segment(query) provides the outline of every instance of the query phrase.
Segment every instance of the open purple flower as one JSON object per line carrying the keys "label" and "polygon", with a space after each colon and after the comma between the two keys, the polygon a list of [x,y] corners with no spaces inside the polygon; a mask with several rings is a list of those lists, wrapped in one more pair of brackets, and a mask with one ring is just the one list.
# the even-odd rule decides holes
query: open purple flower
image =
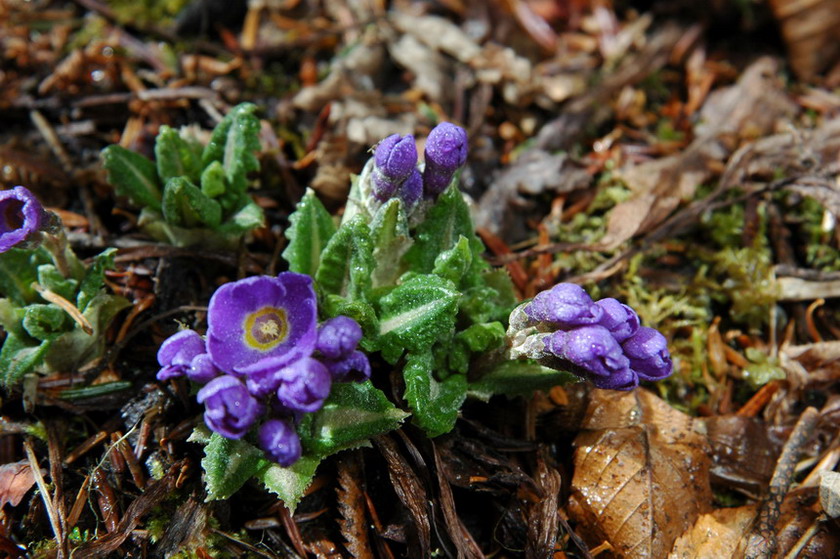
{"label": "open purple flower", "polygon": [[317,340],[316,327],[317,317],[316,298],[311,278],[307,275],[284,271],[276,277],[266,276],[256,276],[223,285],[215,292],[210,301],[208,312],[207,349],[217,366],[225,372],[240,376],[259,371],[278,370],[301,357],[310,356]]}
{"label": "open purple flower", "polygon": [[310,358],[303,358],[291,364],[282,371],[283,381],[277,390],[277,396],[278,402],[282,408],[291,412],[313,412],[319,410],[330,392],[331,384],[331,377],[329,371],[320,361]]}
{"label": "open purple flower", "polygon": [[466,162],[468,149],[467,134],[463,128],[448,122],[443,122],[436,126],[430,133],[427,139],[424,152],[425,166],[423,174],[425,195],[434,199],[446,189],[455,173]]}
{"label": "open purple flower", "polygon": [[567,331],[560,330],[547,337],[545,341],[546,350],[556,357],[574,365],[573,371],[593,383],[596,387],[617,390],[630,390],[638,384],[638,377],[630,367],[630,361],[623,351],[621,346],[607,329],[599,325],[577,327]]}
{"label": "open purple flower", "polygon": [[640,379],[651,381],[659,380],[668,376],[672,373],[673,366],[665,337],[655,329],[647,327],[640,327],[635,333],[622,343],[623,351],[629,358],[631,368],[636,372]]}
{"label": "open purple flower", "polygon": [[414,137],[410,135],[401,138],[398,134],[393,134],[380,142],[377,146],[374,153],[374,167],[372,175],[372,181],[373,185],[372,192],[375,198],[382,202],[386,201],[392,197],[399,187],[416,168],[417,158],[417,152]]}
{"label": "open purple flower", "polygon": [[258,432],[258,438],[260,446],[265,452],[268,458],[284,467],[290,466],[301,457],[301,443],[299,437],[290,421],[282,419],[270,419],[261,425]]}
{"label": "open purple flower", "polygon": [[570,283],[559,283],[550,289],[539,293],[534,298],[524,309],[525,314],[536,322],[547,322],[558,326],[571,327],[598,323],[604,312],[603,308],[595,304],[583,288],[578,285]]}
{"label": "open purple flower", "polygon": [[229,439],[238,439],[244,436],[264,410],[263,406],[250,394],[243,383],[235,377],[227,375],[214,378],[197,393],[197,401],[205,405],[204,421],[210,429]]}
{"label": "open purple flower", "polygon": [[199,334],[192,330],[182,330],[166,339],[158,350],[157,359],[161,368],[157,375],[158,380],[163,381],[186,375],[192,364],[194,358],[206,352],[205,343]]}
{"label": "open purple flower", "polygon": [[25,241],[30,236],[46,227],[49,221],[46,211],[34,195],[26,188],[22,186],[17,186],[11,189],[0,191],[0,253],[7,251],[11,248]]}

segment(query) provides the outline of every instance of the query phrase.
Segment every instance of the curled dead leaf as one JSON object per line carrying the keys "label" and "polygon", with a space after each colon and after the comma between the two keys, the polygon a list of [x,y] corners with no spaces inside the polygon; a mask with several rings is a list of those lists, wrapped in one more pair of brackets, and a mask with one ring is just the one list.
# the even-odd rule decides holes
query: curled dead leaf
{"label": "curled dead leaf", "polygon": [[[22,461],[0,465],[0,509],[8,502],[13,506],[17,506],[22,500],[25,495],[35,483],[35,478],[28,460],[22,460]],[[47,472],[43,470],[44,475]]]}

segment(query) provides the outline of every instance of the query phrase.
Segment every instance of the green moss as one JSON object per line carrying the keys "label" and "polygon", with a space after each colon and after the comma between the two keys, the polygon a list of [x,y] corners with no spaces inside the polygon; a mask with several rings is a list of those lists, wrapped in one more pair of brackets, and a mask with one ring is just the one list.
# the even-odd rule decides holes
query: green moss
{"label": "green moss", "polygon": [[120,22],[143,25],[154,24],[158,25],[168,23],[188,4],[189,0],[111,0],[109,4]]}

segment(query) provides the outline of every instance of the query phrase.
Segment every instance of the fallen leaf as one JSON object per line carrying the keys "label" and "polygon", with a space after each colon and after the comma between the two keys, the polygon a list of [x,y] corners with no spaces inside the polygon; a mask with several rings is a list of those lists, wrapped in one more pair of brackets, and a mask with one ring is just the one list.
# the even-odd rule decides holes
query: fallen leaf
{"label": "fallen leaf", "polygon": [[596,545],[606,539],[620,556],[636,558],[665,556],[677,538],[702,514],[710,510],[711,502],[709,449],[705,437],[696,430],[695,420],[671,407],[652,393],[640,389],[627,393],[593,390],[581,433],[575,440],[574,466],[569,511],[583,536]]}
{"label": "fallen leaf", "polygon": [[28,460],[23,460],[18,462],[10,463],[0,466],[0,509],[8,502],[13,506],[17,506],[31,487],[35,484],[35,478]]}

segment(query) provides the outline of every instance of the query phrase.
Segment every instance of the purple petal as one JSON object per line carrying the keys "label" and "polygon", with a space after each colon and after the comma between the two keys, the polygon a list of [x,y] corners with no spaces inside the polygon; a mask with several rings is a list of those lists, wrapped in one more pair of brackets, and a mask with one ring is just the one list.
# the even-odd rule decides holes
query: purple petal
{"label": "purple petal", "polygon": [[17,186],[11,189],[0,191],[0,253],[5,252],[14,246],[24,241],[32,234],[46,227],[48,220],[47,214],[40,202],[28,189],[22,186]]}
{"label": "purple petal", "polygon": [[639,317],[633,309],[613,298],[605,298],[594,303],[603,310],[601,317],[598,323],[606,328],[611,332],[618,342],[622,342],[628,338],[639,329],[640,322]]}
{"label": "purple petal", "polygon": [[[630,365],[629,359],[624,355],[622,348],[607,329],[600,325],[579,327],[568,331],[558,331],[546,338],[545,346],[548,351],[561,359],[568,361],[581,368],[585,377],[596,382],[604,382],[604,379],[617,375],[624,379],[627,375]],[[596,381],[597,376],[603,380]],[[623,379],[621,384],[627,384]]]}
{"label": "purple petal", "polygon": [[346,316],[338,316],[322,323],[318,330],[318,335],[315,349],[319,351],[326,357],[330,359],[341,359],[355,350],[363,334],[362,329],[356,321]]}
{"label": "purple petal", "polygon": [[374,161],[376,169],[387,178],[399,182],[406,178],[417,165],[417,153],[415,141],[413,135],[407,135],[401,138],[398,134],[393,134],[380,142],[377,146],[374,153]]}
{"label": "purple petal", "polygon": [[191,330],[182,330],[166,339],[158,350],[157,359],[162,368],[157,375],[158,380],[163,381],[186,375],[195,357],[206,352],[205,343],[199,334]]}
{"label": "purple petal", "polygon": [[238,439],[244,436],[264,410],[263,406],[249,394],[244,384],[236,378],[225,374],[214,379],[197,392],[197,401],[205,405],[204,421],[210,429],[229,439]]}
{"label": "purple petal", "polygon": [[658,330],[647,327],[641,327],[622,344],[623,349],[630,361],[630,365],[637,373],[640,379],[652,381],[659,380],[668,376],[672,373],[673,367],[671,357],[667,345],[667,340]]}
{"label": "purple petal", "polygon": [[423,195],[423,178],[419,170],[415,169],[404,181],[399,188],[398,195],[403,202],[407,214],[411,213]]}
{"label": "purple petal", "polygon": [[269,459],[284,467],[290,466],[300,458],[302,450],[300,440],[291,422],[283,419],[270,419],[261,425],[258,434],[259,445],[264,451]]}
{"label": "purple petal", "polygon": [[203,353],[194,357],[190,364],[190,366],[186,371],[186,376],[192,381],[202,384],[206,384],[221,374],[208,353]]}
{"label": "purple petal", "polygon": [[302,358],[284,369],[284,380],[277,391],[278,403],[291,412],[314,412],[321,408],[330,391],[331,385],[331,377],[329,372],[323,364],[313,358]]}
{"label": "purple petal", "polygon": [[430,133],[427,139],[424,153],[425,161],[425,167],[423,176],[426,197],[435,197],[444,191],[451,181],[454,174],[466,161],[468,147],[467,136],[464,129],[449,122],[443,122],[434,128]]}
{"label": "purple petal", "polygon": [[595,304],[585,290],[576,284],[566,283],[559,283],[549,290],[539,293],[524,309],[525,314],[537,322],[547,322],[566,327],[571,327],[598,323],[602,316],[604,310]]}
{"label": "purple petal", "polygon": [[371,368],[368,356],[361,351],[357,350],[346,357],[338,360],[331,360],[327,359],[321,360],[332,376],[333,381],[340,382],[348,382],[352,381],[359,382],[369,379],[371,375]]}

